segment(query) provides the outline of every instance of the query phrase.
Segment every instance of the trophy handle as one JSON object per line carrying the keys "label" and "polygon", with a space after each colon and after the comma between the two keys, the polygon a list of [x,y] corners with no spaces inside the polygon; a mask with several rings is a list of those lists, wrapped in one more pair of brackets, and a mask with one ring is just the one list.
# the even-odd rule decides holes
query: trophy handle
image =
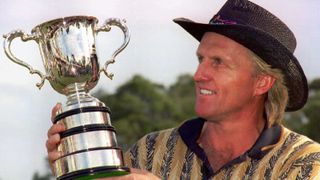
{"label": "trophy handle", "polygon": [[104,25],[103,26],[96,29],[96,32],[104,31],[107,32],[111,30],[111,26],[116,26],[120,28],[123,31],[124,35],[124,40],[122,44],[113,54],[111,58],[111,59],[108,60],[100,70],[99,72],[103,71],[108,78],[112,79],[114,75],[113,73],[109,73],[107,72],[107,68],[109,64],[113,64],[115,61],[115,57],[126,47],[130,40],[130,34],[128,29],[126,25],[125,24],[126,21],[125,20],[121,20],[117,18],[110,18],[106,20]]}
{"label": "trophy handle", "polygon": [[30,41],[28,40],[33,40],[37,42],[38,44],[39,38],[35,35],[29,35],[20,30],[17,30],[2,36],[6,39],[5,40],[3,45],[5,53],[9,59],[15,63],[24,67],[28,69],[31,75],[32,74],[36,74],[40,76],[41,80],[41,82],[36,84],[36,85],[40,90],[43,85],[45,81],[45,79],[48,79],[48,77],[44,75],[38,70],[36,70],[31,66],[30,65],[14,56],[12,52],[11,51],[11,43],[15,38],[20,37],[23,42]]}

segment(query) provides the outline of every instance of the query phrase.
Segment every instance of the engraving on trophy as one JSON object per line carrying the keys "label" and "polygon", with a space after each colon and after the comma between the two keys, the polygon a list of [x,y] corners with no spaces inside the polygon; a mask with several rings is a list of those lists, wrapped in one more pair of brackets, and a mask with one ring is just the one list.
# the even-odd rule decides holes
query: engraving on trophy
{"label": "engraving on trophy", "polygon": [[[104,25],[99,27],[97,18],[90,16],[72,16],[53,20],[41,24],[32,29],[31,35],[27,34],[20,30],[17,30],[5,35],[4,48],[6,54],[10,60],[28,69],[31,74],[36,74],[40,76],[41,82],[36,84],[40,89],[43,85],[45,80],[47,79],[55,91],[68,97],[61,110],[54,119],[54,123],[61,123],[66,127],[65,131],[61,133],[61,142],[57,148],[63,153],[62,157],[56,160],[55,165],[56,176],[58,180],[81,179],[91,179],[125,174],[129,173],[129,169],[124,166],[122,151],[118,146],[116,139],[115,129],[111,126],[110,111],[106,105],[90,95],[89,91],[97,85],[101,71],[112,80],[113,74],[107,72],[107,66],[115,62],[115,58],[127,45],[130,39],[130,35],[124,20],[120,20],[116,18],[111,18],[106,20]],[[115,51],[110,59],[103,64],[102,68],[100,68],[95,44],[96,36],[99,32],[106,32],[110,31],[112,26],[116,26],[120,28],[124,34],[124,40],[121,46]],[[11,42],[19,36],[23,42],[33,40],[39,45],[40,52],[45,70],[45,75],[40,71],[33,68],[27,63],[14,56],[11,50]]]}

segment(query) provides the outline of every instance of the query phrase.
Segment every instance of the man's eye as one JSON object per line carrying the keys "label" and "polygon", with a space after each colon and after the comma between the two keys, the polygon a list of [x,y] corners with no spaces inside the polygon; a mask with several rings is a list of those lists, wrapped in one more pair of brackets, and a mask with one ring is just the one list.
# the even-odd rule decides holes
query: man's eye
{"label": "man's eye", "polygon": [[216,58],[216,57],[212,59],[213,66],[214,65],[218,65],[222,64],[222,59],[218,58]]}
{"label": "man's eye", "polygon": [[198,61],[200,64],[203,60],[203,57],[199,56],[198,57]]}

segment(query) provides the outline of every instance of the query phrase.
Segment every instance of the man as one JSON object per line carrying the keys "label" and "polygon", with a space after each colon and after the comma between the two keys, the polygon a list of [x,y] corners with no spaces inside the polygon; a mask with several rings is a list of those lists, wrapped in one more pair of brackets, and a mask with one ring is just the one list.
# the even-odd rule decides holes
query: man
{"label": "man", "polygon": [[[306,102],[308,94],[307,82],[303,71],[293,53],[296,46],[295,37],[288,27],[276,17],[261,7],[246,0],[228,0],[218,13],[210,20],[209,24],[199,24],[183,18],[173,20],[201,42],[196,52],[200,63],[194,76],[196,87],[196,100],[195,111],[199,117],[186,121],[179,127],[152,133],[147,135],[138,141],[125,155],[126,164],[134,169],[132,174],[121,178],[132,178],[137,177],[169,179],[313,179],[320,179],[320,145],[304,136],[293,132],[281,125],[284,112],[297,110],[303,107]],[[59,157],[56,147],[60,140],[56,133],[64,128],[54,127],[48,131],[49,137],[47,146],[51,163]]]}

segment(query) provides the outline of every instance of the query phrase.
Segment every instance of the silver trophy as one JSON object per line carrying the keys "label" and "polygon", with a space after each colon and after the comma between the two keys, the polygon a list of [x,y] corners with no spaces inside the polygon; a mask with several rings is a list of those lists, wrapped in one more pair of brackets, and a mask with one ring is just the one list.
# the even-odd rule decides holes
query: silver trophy
{"label": "silver trophy", "polygon": [[[54,123],[61,123],[66,127],[65,131],[61,133],[61,142],[57,148],[64,154],[54,162],[56,178],[60,180],[79,179],[91,179],[128,174],[129,170],[124,164],[122,151],[117,144],[115,130],[111,124],[109,115],[110,111],[108,107],[97,99],[93,97],[88,93],[98,83],[100,72],[104,72],[106,76],[112,79],[113,74],[107,72],[108,65],[115,62],[115,58],[127,45],[130,39],[130,35],[124,20],[120,20],[116,18],[111,18],[106,20],[104,25],[99,27],[97,18],[89,16],[72,16],[70,17],[60,18],[43,23],[33,28],[30,35],[20,30],[14,31],[4,36],[4,50],[9,59],[18,64],[28,69],[31,74],[36,74],[40,76],[41,82],[36,85],[40,88],[43,86],[45,80],[47,79],[55,91],[67,96],[67,100],[60,111],[54,119]],[[120,28],[124,34],[124,40],[122,44],[113,54],[110,60],[106,61],[102,68],[99,67],[95,44],[96,36],[99,32],[106,32],[110,31],[112,26],[116,26]],[[39,46],[46,73],[45,74],[33,68],[27,63],[15,57],[11,51],[11,43],[16,37],[20,37],[22,41],[34,40]]]}

